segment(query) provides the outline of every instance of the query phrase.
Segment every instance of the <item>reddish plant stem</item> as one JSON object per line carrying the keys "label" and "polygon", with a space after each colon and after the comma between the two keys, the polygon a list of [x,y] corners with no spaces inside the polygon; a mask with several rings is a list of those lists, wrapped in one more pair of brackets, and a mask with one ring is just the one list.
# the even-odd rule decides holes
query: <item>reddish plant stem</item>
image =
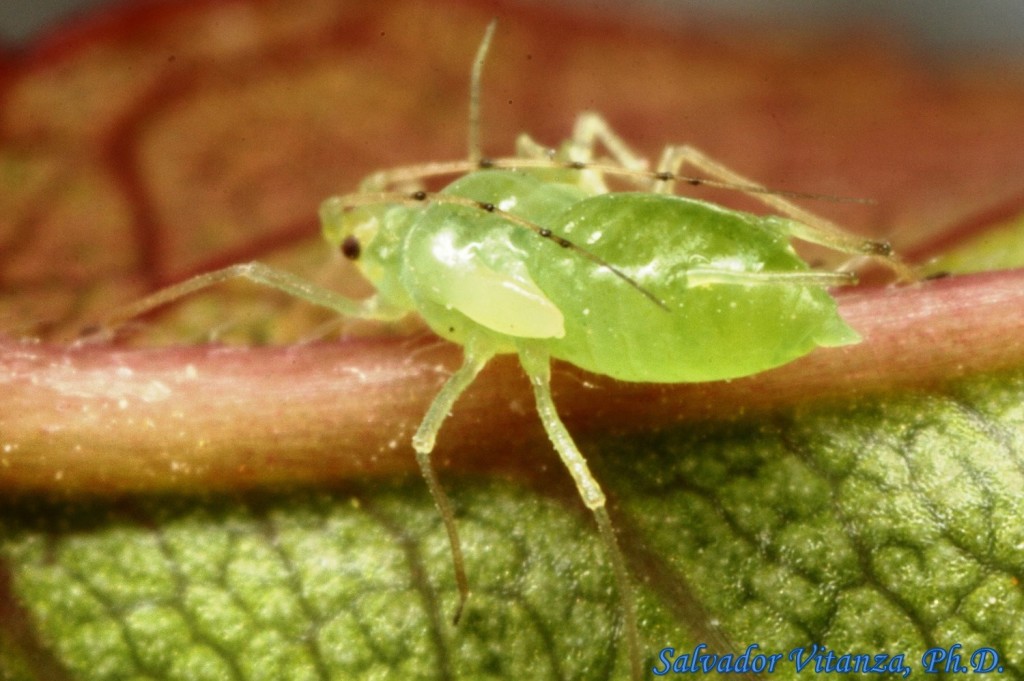
{"label": "reddish plant stem", "polygon": [[[78,348],[0,340],[0,489],[7,493],[39,491],[94,494],[166,490],[185,491],[243,489],[289,483],[316,484],[415,471],[409,438],[433,395],[459,359],[459,348],[422,336],[415,339],[377,339],[285,347],[233,348],[207,346],[138,350],[99,345]],[[865,337],[862,344],[818,351],[790,365],[746,379],[703,384],[668,385],[628,384],[590,375],[564,364],[555,368],[556,401],[574,434],[640,431],[686,421],[731,418],[823,400],[855,400],[888,391],[927,388],[961,376],[1024,366],[1024,270],[944,279],[903,288],[855,290],[841,295],[841,313]],[[546,444],[533,410],[528,387],[513,358],[501,358],[488,368],[460,402],[439,438],[436,461],[463,471],[506,471],[525,478],[535,473]]]}

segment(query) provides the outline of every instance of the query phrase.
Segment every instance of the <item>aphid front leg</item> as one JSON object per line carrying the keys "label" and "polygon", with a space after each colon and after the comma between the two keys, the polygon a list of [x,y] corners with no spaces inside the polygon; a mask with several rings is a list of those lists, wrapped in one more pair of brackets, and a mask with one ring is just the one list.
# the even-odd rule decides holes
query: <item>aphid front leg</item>
{"label": "aphid front leg", "polygon": [[596,520],[601,538],[611,559],[623,607],[632,679],[641,679],[641,652],[635,596],[624,557],[622,553],[606,507],[606,498],[599,484],[591,473],[585,459],[558,415],[550,390],[550,356],[537,342],[523,340],[518,343],[520,361],[531,383],[539,416],[552,443],[572,477],[583,501],[592,512]]}
{"label": "aphid front leg", "polygon": [[784,196],[784,192],[772,191],[725,166],[694,147],[687,145],[667,146],[662,153],[657,172],[660,176],[655,191],[661,193],[674,193],[677,181],[701,184],[700,179],[679,178],[680,169],[688,164],[713,180],[712,184],[722,184],[737,188],[792,219],[788,220],[779,219],[767,220],[765,224],[777,227],[796,238],[849,254],[878,258],[904,281],[912,281],[916,278],[911,269],[894,255],[888,242],[868,240],[849,233],[830,221],[798,206]]}
{"label": "aphid front leg", "polygon": [[363,319],[383,321],[394,321],[405,316],[407,311],[394,309],[382,304],[377,296],[356,301],[288,272],[270,267],[258,262],[251,262],[232,266],[199,275],[185,281],[159,290],[114,312],[100,324],[101,328],[113,329],[124,322],[198,291],[231,280],[246,279],[260,285],[275,289],[313,304],[330,309],[344,316]]}
{"label": "aphid front leg", "polygon": [[451,504],[439,481],[432,465],[430,455],[434,447],[437,434],[459,396],[473,381],[494,354],[493,348],[483,339],[474,336],[465,344],[463,364],[446,382],[431,404],[413,438],[413,444],[420,469],[443,521],[448,537],[452,554],[459,599],[452,621],[457,624],[469,596],[469,588],[464,559]]}

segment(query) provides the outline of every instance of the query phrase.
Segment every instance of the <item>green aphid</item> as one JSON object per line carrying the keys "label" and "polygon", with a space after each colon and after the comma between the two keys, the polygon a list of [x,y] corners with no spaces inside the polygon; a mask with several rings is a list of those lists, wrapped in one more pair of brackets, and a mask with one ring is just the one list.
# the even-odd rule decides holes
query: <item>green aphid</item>
{"label": "green aphid", "polygon": [[[417,459],[448,531],[460,597],[456,622],[470,592],[453,513],[429,460],[436,436],[458,397],[496,353],[516,353],[531,383],[542,424],[596,521],[613,563],[623,605],[633,678],[640,678],[641,652],[632,585],[605,506],[605,495],[557,413],[550,390],[550,363],[553,358],[624,381],[671,383],[722,380],[755,374],[797,359],[815,349],[859,342],[859,335],[842,320],[827,287],[855,283],[853,273],[813,271],[791,248],[792,237],[847,253],[879,259],[905,280],[913,276],[883,242],[865,241],[794,205],[789,199],[801,195],[764,189],[688,146],[667,146],[653,172],[595,112],[580,114],[572,138],[556,151],[520,135],[516,157],[486,159],[479,151],[479,77],[495,26],[492,22],[477,53],[472,72],[469,159],[389,169],[367,177],[358,193],[326,199],[320,210],[324,237],[354,262],[377,290],[373,297],[356,302],[291,274],[254,262],[207,273],[158,292],[122,310],[116,319],[134,316],[208,286],[241,276],[351,317],[389,321],[416,313],[439,335],[464,347],[464,362],[437,394],[412,440]],[[676,183],[734,188],[757,197],[786,217],[753,215],[673,194]],[[460,175],[439,193],[417,188],[428,177]],[[612,193],[606,183],[612,177],[635,190]],[[700,177],[678,174],[688,164]]]}

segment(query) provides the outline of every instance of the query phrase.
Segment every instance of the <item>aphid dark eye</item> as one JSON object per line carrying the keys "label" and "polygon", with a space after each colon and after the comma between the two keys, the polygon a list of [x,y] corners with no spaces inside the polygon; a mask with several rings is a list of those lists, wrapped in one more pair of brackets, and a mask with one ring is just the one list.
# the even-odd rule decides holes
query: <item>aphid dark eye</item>
{"label": "aphid dark eye", "polygon": [[358,259],[361,253],[361,245],[358,239],[353,235],[349,235],[341,242],[341,252],[347,259],[352,260]]}

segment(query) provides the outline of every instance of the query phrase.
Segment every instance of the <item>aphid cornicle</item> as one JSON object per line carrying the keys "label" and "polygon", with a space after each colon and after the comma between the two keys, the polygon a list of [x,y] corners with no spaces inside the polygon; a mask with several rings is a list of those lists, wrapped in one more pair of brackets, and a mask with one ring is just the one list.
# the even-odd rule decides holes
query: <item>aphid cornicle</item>
{"label": "aphid cornicle", "polygon": [[[852,273],[812,271],[790,246],[794,237],[844,252],[879,258],[905,279],[911,275],[884,243],[863,240],[792,204],[785,193],[767,191],[687,146],[668,146],[654,172],[593,112],[579,116],[572,139],[555,152],[521,135],[515,158],[483,159],[479,146],[480,73],[495,25],[489,26],[473,65],[470,112],[470,151],[468,160],[395,168],[369,176],[358,193],[326,199],[319,210],[325,237],[359,268],[377,290],[373,297],[358,302],[255,262],[204,274],[154,294],[121,311],[118,318],[136,315],[222,280],[244,277],[353,317],[390,321],[416,312],[439,335],[464,346],[464,360],[433,401],[412,440],[419,464],[442,516],[450,540],[462,609],[470,592],[453,512],[429,461],[436,437],[454,402],[495,354],[516,353],[531,383],[541,421],[595,519],[613,564],[624,608],[632,676],[639,679],[641,654],[632,587],[605,505],[605,496],[557,413],[548,383],[552,358],[625,381],[660,382],[712,381],[754,374],[801,357],[815,348],[857,343],[859,336],[841,319],[826,287],[854,282]],[[732,187],[755,195],[787,217],[751,215],[673,194],[678,182]],[[409,188],[428,177],[462,175],[438,193]],[[611,192],[605,182],[610,176],[634,184],[635,192]],[[680,176],[683,165],[695,167],[704,177]],[[611,158],[595,156],[602,146]]]}

